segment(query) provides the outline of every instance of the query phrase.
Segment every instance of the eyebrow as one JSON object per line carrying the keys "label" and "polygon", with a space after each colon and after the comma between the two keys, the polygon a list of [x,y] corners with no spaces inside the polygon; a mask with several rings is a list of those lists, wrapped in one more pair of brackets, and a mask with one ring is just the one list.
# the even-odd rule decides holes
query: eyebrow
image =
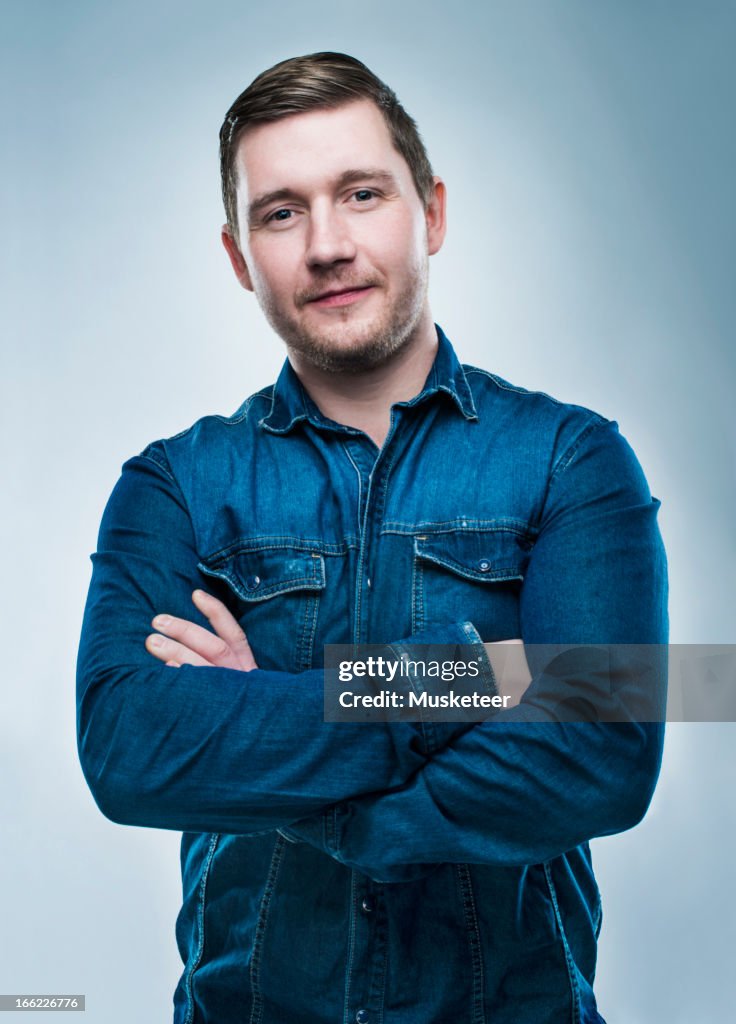
{"label": "eyebrow", "polygon": [[[378,183],[388,189],[398,190],[399,186],[396,177],[389,171],[379,168],[351,168],[341,173],[332,186],[337,190],[360,181]],[[248,207],[248,220],[252,223],[261,211],[273,203],[300,198],[299,193],[292,188],[281,188],[257,195]]]}

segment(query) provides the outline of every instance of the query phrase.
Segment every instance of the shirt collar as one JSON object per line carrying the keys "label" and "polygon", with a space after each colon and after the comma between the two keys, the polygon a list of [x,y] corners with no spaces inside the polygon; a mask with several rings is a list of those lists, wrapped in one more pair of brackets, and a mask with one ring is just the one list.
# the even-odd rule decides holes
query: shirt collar
{"label": "shirt collar", "polygon": [[[345,433],[361,434],[358,429],[336,423],[324,417],[301,383],[295,371],[287,358],[274,386],[271,409],[258,425],[272,433],[287,434],[301,421],[308,420],[315,426]],[[440,327],[436,325],[439,346],[435,359],[422,391],[410,400],[396,405],[411,407],[429,399],[441,392],[448,394],[453,400],[458,411],[468,420],[477,420],[478,416],[464,369],[458,360],[451,344]]]}

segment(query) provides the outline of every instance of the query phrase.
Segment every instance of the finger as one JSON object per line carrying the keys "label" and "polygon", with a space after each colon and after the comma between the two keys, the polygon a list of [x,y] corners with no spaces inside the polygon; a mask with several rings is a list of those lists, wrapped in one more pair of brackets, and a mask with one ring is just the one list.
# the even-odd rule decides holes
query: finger
{"label": "finger", "polygon": [[179,668],[182,664],[202,666],[211,666],[212,663],[178,642],[160,634],[151,634],[146,638],[145,645],[147,651],[158,659],[168,664],[172,664]]}
{"label": "finger", "polygon": [[208,620],[217,634],[223,639],[230,644],[242,642],[246,638],[243,629],[223,602],[204,591],[199,589],[192,592],[192,601],[198,609]]}
{"label": "finger", "polygon": [[193,592],[192,597],[193,602],[198,609],[208,620],[217,634],[227,643],[235,655],[241,668],[245,670],[249,670],[257,667],[256,661],[245,633],[240,625],[223,602],[202,590],[198,589]]}
{"label": "finger", "polygon": [[204,627],[184,619],[164,614],[158,614],[152,621],[153,628],[170,639],[176,641],[184,648],[198,655],[210,664],[217,664],[228,658],[231,652],[230,644]]}

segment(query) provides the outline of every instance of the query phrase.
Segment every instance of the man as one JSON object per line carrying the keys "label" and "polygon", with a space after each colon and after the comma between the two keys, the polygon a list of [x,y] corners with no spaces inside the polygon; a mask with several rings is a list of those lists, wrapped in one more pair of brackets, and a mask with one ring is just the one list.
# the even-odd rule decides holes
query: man
{"label": "man", "polygon": [[326,644],[390,644],[394,653],[423,642],[475,645],[489,694],[495,683],[481,644],[520,639],[527,645],[659,645],[666,639],[665,566],[653,500],[635,458],[613,424],[593,412],[513,387],[485,371],[460,365],[447,338],[433,324],[427,297],[428,258],[441,247],[445,230],[445,186],[432,170],[414,124],[387,87],[354,58],[326,52],[283,62],[259,76],[232,105],[220,134],[226,221],[222,238],[238,280],[256,299],[287,347],[288,359],[276,385],[251,396],[232,418],[209,417],[127,462],[103,517],[79,660],[79,746],[85,774],[101,810],[116,822],[181,830],[184,902],[176,927],[184,969],[174,1000],[176,1022],[400,1022],[404,1024],[538,1024],[600,1020],[592,990],[601,908],[586,841],[633,826],[646,811],[659,770],[662,734],[658,724],[563,722],[549,698],[557,686],[577,707],[597,672],[547,671],[530,659],[535,677],[521,703],[482,723],[325,723],[323,649]]}

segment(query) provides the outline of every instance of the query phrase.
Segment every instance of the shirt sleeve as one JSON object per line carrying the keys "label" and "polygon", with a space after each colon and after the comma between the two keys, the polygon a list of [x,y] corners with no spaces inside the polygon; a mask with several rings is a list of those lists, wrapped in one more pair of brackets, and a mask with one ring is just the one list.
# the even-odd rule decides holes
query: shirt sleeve
{"label": "shirt sleeve", "polygon": [[[613,422],[601,421],[584,432],[558,462],[550,480],[540,531],[526,572],[520,600],[522,638],[526,645],[642,645],[654,669],[651,721],[641,720],[623,707],[608,707],[607,721],[562,721],[556,703],[546,701],[549,685],[540,668],[520,704],[452,739],[396,791],[367,796],[335,806],[329,831],[310,821],[293,826],[293,835],[320,846],[336,858],[380,881],[400,881],[422,873],[422,865],[450,862],[520,865],[543,862],[589,839],[629,829],[643,817],[651,798],[661,762],[666,674],[667,610],[666,560],[656,520],[659,502],[652,498],[637,459]],[[554,695],[567,691],[567,707],[588,690],[590,679],[555,679]]]}
{"label": "shirt sleeve", "polygon": [[[191,602],[192,589],[209,585],[200,573],[192,523],[181,492],[161,452],[154,457],[139,456],[126,463],[103,516],[83,624],[77,670],[78,749],[85,777],[103,814],[120,823],[198,832],[252,833],[272,830],[346,799],[401,786],[424,764],[429,753],[458,732],[458,725],[425,727],[411,722],[332,724],[324,722],[324,678],[321,669],[296,674],[258,669],[248,672],[212,667],[166,667],[143,648],[154,614],[166,612],[208,625]],[[461,626],[446,628],[448,644],[468,640]]]}

